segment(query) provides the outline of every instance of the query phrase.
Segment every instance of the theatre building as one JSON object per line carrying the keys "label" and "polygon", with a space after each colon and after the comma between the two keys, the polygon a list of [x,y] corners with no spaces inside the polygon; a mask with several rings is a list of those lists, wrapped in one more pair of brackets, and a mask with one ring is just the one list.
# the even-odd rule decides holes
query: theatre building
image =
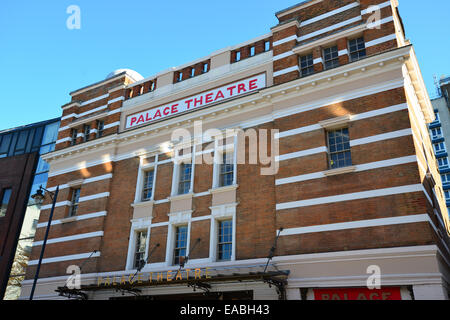
{"label": "theatre building", "polygon": [[[214,52],[207,56],[146,78],[131,70],[123,69],[111,73],[105,79],[71,92],[71,101],[62,106],[61,123],[55,151],[43,156],[50,166],[47,190],[59,192],[34,297],[38,299],[277,299],[297,300],[328,299],[449,299],[449,220],[438,167],[427,126],[435,117],[412,44],[406,39],[396,0],[310,0],[275,13],[278,24],[266,27],[269,32],[246,42]],[[49,196],[43,205],[21,298],[29,298],[52,205]]]}

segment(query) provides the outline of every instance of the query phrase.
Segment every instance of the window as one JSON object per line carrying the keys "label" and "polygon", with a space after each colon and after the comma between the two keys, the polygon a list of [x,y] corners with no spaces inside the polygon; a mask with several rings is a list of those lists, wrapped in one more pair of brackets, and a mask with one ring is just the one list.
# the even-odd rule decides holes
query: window
{"label": "window", "polygon": [[202,72],[205,73],[209,72],[208,71],[209,65],[208,63],[204,63],[203,66]]}
{"label": "window", "polygon": [[76,129],[72,129],[71,140],[71,145],[75,145],[77,140],[78,130]]}
{"label": "window", "polygon": [[330,169],[334,169],[348,166],[352,166],[351,156],[349,136],[348,128],[345,128],[332,131],[328,131],[328,137],[329,159],[329,163]]}
{"label": "window", "polygon": [[265,53],[266,52],[270,51],[270,41],[265,41],[264,46]]}
{"label": "window", "polygon": [[69,216],[75,216],[77,212],[81,189],[79,188],[75,189],[72,189],[71,204],[69,212]]}
{"label": "window", "polygon": [[147,201],[151,199],[152,197],[153,186],[154,178],[154,170],[150,170],[145,172],[144,177],[143,186],[142,201]]}
{"label": "window", "polygon": [[435,117],[436,117],[435,121],[438,122],[440,121],[439,113],[436,111],[435,112]]}
{"label": "window", "polygon": [[145,259],[144,261],[145,256],[147,237],[147,232],[145,231],[140,231],[136,233],[136,244],[134,258],[134,263],[133,267],[137,269],[141,269],[145,264]]}
{"label": "window", "polygon": [[104,121],[102,120],[98,120],[97,123],[97,135],[96,133],[97,138],[99,138],[103,136],[104,130]]}
{"label": "window", "polygon": [[6,189],[4,189],[2,195],[2,200],[0,206],[0,217],[4,217],[6,214],[6,213],[11,196],[12,192],[12,189],[10,188]]}
{"label": "window", "polygon": [[195,68],[191,68],[190,73],[190,77],[192,77],[190,78],[195,77]]}
{"label": "window", "polygon": [[177,82],[181,82],[183,79],[183,73],[182,72],[178,72],[177,77]]}
{"label": "window", "polygon": [[220,170],[219,185],[220,187],[232,185],[233,184],[234,176],[234,164],[233,153],[223,153],[222,156],[222,162],[220,165]]}
{"label": "window", "polygon": [[446,148],[445,147],[444,142],[439,142],[441,143],[436,143],[434,144],[435,152],[437,153],[441,153],[446,152]]}
{"label": "window", "polygon": [[180,166],[180,176],[178,188],[178,194],[185,194],[189,193],[191,185],[192,164],[184,163],[183,162]]}
{"label": "window", "polygon": [[335,46],[328,48],[324,49],[324,53],[325,67],[327,69],[331,69],[339,66],[339,61],[338,50],[337,46]]}
{"label": "window", "polygon": [[174,265],[180,264],[181,258],[186,256],[187,238],[187,233],[188,227],[186,226],[178,226],[180,227],[176,227],[175,242],[174,255]]}
{"label": "window", "polygon": [[29,135],[29,131],[21,131],[19,134],[17,142],[15,148],[14,155],[18,155],[26,153],[25,152],[26,147]]}
{"label": "window", "polygon": [[251,46],[249,49],[249,53],[251,57],[254,56],[255,56],[255,46]]}
{"label": "window", "polygon": [[313,55],[311,54],[307,54],[309,55],[302,56],[300,57],[301,77],[304,77],[310,75],[314,73],[313,60]]}
{"label": "window", "polygon": [[91,126],[89,125],[84,125],[83,130],[84,135],[83,140],[85,142],[89,141],[90,130]]}
{"label": "window", "polygon": [[450,174],[445,174],[441,175],[442,182],[443,184],[450,183]]}
{"label": "window", "polygon": [[442,133],[441,128],[435,128],[431,130],[432,138],[435,139],[442,137]]}
{"label": "window", "polygon": [[355,39],[349,41],[350,56],[351,60],[352,61],[356,61],[366,56],[366,51],[365,46],[364,39],[365,38],[362,37]]}
{"label": "window", "polygon": [[446,190],[444,191],[445,197],[446,200],[450,200],[450,190]]}
{"label": "window", "polygon": [[228,220],[219,222],[218,243],[218,260],[231,260],[232,252],[232,220]]}
{"label": "window", "polygon": [[441,167],[447,167],[448,165],[448,158],[446,157],[437,159],[438,161],[438,166]]}
{"label": "window", "polygon": [[241,52],[239,51],[236,52],[235,60],[236,62],[241,60]]}

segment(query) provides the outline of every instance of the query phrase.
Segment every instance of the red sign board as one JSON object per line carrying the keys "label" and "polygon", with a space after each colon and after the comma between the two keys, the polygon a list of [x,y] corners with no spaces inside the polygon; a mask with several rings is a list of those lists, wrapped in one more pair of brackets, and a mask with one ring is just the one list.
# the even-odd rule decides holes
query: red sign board
{"label": "red sign board", "polygon": [[259,90],[266,87],[266,74],[260,74],[249,78],[242,80],[205,92],[161,106],[147,110],[128,116],[126,120],[126,129],[160,120],[169,117],[178,115],[182,113],[195,110],[197,108],[203,107],[252,92]]}
{"label": "red sign board", "polygon": [[402,300],[401,296],[400,287],[392,287],[390,288],[372,289],[364,288],[344,288],[338,289],[334,288],[328,289],[314,289],[314,296],[315,300]]}

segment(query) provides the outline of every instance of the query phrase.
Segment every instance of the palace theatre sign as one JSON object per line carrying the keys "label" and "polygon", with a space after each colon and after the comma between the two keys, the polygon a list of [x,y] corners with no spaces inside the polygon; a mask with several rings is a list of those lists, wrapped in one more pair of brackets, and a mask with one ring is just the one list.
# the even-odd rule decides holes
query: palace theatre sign
{"label": "palace theatre sign", "polygon": [[257,91],[266,87],[266,74],[264,73],[214,89],[170,103],[169,104],[150,109],[131,115],[126,118],[126,123],[125,128],[128,129],[151,123],[197,109],[204,107],[253,92]]}

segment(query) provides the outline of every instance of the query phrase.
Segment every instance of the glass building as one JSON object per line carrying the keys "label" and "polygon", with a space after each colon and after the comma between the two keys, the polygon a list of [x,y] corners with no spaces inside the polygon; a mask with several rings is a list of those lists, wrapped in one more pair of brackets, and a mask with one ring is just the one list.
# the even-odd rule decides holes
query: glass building
{"label": "glass building", "polygon": [[31,197],[41,185],[46,188],[48,176],[49,166],[40,156],[54,150],[61,118],[56,118],[50,120],[32,124],[16,128],[0,131],[0,158],[6,158],[29,153],[37,152],[39,155],[33,174],[31,186],[28,193],[28,201],[20,233],[15,251],[14,260],[11,266],[10,274],[4,297],[5,300],[10,300],[17,299],[20,295],[21,282],[24,278],[35,234],[40,212]]}

